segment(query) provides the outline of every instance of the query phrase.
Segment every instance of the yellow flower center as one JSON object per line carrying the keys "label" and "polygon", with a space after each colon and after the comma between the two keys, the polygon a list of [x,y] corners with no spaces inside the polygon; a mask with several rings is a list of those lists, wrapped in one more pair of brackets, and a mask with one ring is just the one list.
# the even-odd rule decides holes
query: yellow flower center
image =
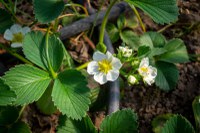
{"label": "yellow flower center", "polygon": [[103,59],[103,60],[98,62],[99,69],[98,67],[98,69],[99,71],[104,73],[107,74],[112,68],[111,62],[105,59]]}
{"label": "yellow flower center", "polygon": [[23,35],[20,31],[19,33],[13,34],[13,37],[12,42],[22,42],[23,40]]}
{"label": "yellow flower center", "polygon": [[143,68],[139,68],[144,72],[147,73],[148,72],[148,68],[146,67],[141,67]]}

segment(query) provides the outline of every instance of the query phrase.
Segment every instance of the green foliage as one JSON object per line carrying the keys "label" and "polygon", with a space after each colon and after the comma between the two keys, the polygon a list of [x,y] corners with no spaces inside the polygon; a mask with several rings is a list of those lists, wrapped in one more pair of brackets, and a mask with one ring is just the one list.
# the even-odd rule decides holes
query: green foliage
{"label": "green foliage", "polygon": [[[40,32],[33,32],[35,31],[28,33],[25,37],[23,43],[23,50],[26,57],[28,59],[34,63],[35,64],[46,70],[48,70],[47,59],[45,51],[45,36]],[[49,41],[49,45],[48,49],[51,66],[53,67],[54,71],[58,71],[59,67],[60,68],[63,58],[64,54],[62,44],[63,46],[62,42],[56,37],[57,36],[51,35],[48,40]]]}
{"label": "green foliage", "polygon": [[8,131],[6,132],[11,133],[31,133],[30,127],[24,122],[18,121],[20,122],[18,122],[14,124],[6,130]]}
{"label": "green foliage", "polygon": [[176,115],[172,117],[165,123],[165,124],[161,132],[162,133],[195,133],[195,132],[191,124],[187,119],[180,115]]}
{"label": "green foliage", "polygon": [[109,116],[106,117],[103,121],[100,127],[100,133],[136,133],[138,132],[137,127],[138,129],[137,116],[131,109],[123,109],[125,110],[118,111],[114,113]]}
{"label": "green foliage", "polygon": [[5,126],[13,124],[17,119],[19,114],[20,109],[16,107],[10,106],[0,106],[0,128],[1,130],[1,126]]}
{"label": "green foliage", "polygon": [[103,43],[99,43],[96,45],[96,49],[101,52],[104,53],[107,51],[107,48],[105,44]]}
{"label": "green foliage", "polygon": [[192,104],[194,116],[196,125],[196,131],[197,133],[200,132],[200,101],[199,103],[200,99],[199,101],[200,97],[200,96],[197,96],[194,100]]}
{"label": "green foliage", "polygon": [[112,43],[114,43],[118,41],[119,39],[119,31],[117,27],[113,24],[112,23],[108,23],[106,26],[106,28]]}
{"label": "green foliage", "polygon": [[187,52],[186,46],[185,46],[183,41],[179,39],[173,39],[171,40],[166,44],[164,48],[168,51],[167,52],[163,54],[160,57],[159,55],[159,60],[168,62],[173,63],[184,63],[189,61],[189,58]]}
{"label": "green foliage", "polygon": [[13,23],[11,15],[6,11],[4,9],[0,9],[0,33],[4,33],[6,29],[10,28],[11,27]]}
{"label": "green foliage", "polygon": [[165,91],[168,91],[174,89],[175,85],[176,86],[178,79],[179,74],[178,70],[174,64],[165,62],[158,61],[157,63],[156,61],[157,75],[155,82],[157,86],[161,89]]}
{"label": "green foliage", "polygon": [[4,106],[10,104],[14,101],[15,101],[16,97],[15,93],[9,89],[9,87],[3,83],[2,79],[0,79],[0,106]]}
{"label": "green foliage", "polygon": [[57,109],[54,105],[53,100],[52,102],[51,92],[52,94],[53,83],[50,83],[49,87],[46,89],[44,93],[41,97],[36,103],[37,106],[40,111],[45,114],[49,115],[54,113]]}
{"label": "green foliage", "polygon": [[36,19],[38,19],[39,22],[44,23],[48,23],[55,19],[56,18],[60,15],[64,8],[64,1],[62,0],[33,0],[34,11]]}
{"label": "green foliage", "polygon": [[141,45],[149,46],[151,48],[156,47],[160,47],[158,48],[163,47],[164,47],[166,43],[166,40],[164,36],[163,35],[156,32],[147,32],[143,34],[140,38]]}
{"label": "green foliage", "polygon": [[29,65],[19,65],[9,70],[11,71],[6,72],[6,75],[2,77],[4,79],[6,84],[16,93],[17,97],[16,101],[15,102],[16,105],[23,105],[31,103],[34,101],[37,101],[42,95],[49,84],[51,80],[48,73],[37,68]]}
{"label": "green foliage", "polygon": [[85,112],[89,110],[90,98],[89,100],[90,92],[90,91],[88,87],[87,88],[87,83],[85,77],[79,72],[75,70],[66,70],[58,75],[58,77],[55,81],[53,89],[52,96],[54,103],[61,112],[69,117],[73,119],[80,119],[87,114]]}
{"label": "green foliage", "polygon": [[139,47],[139,40],[140,40],[138,36],[133,32],[129,30],[125,30],[120,33],[120,37],[124,43],[125,43],[133,49],[135,50],[136,49]]}
{"label": "green foliage", "polygon": [[168,120],[174,115],[172,114],[162,114],[164,115],[159,115],[154,118],[152,122],[152,126],[153,130],[154,133],[161,133],[163,127],[167,120]]}
{"label": "green foliage", "polygon": [[160,23],[161,24],[173,22],[177,20],[178,12],[178,8],[176,4],[176,0],[165,0],[167,1],[159,0],[124,0],[127,2],[131,5],[133,6],[133,5],[141,9],[151,17],[156,23]]}
{"label": "green foliage", "polygon": [[83,118],[80,120],[73,120],[69,118],[68,118],[65,116],[60,116],[59,121],[59,125],[57,129],[58,130],[57,133],[65,133],[63,132],[72,133],[97,133],[97,131],[91,120],[89,116],[87,116]]}

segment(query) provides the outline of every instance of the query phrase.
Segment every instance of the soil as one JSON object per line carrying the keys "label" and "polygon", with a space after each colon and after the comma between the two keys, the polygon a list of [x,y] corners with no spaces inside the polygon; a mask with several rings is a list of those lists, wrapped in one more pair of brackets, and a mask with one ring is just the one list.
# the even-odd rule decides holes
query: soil
{"label": "soil", "polygon": [[[180,75],[177,87],[172,91],[168,92],[164,92],[160,90],[155,86],[142,86],[127,87],[123,88],[124,90],[124,95],[121,99],[121,103],[120,108],[131,108],[138,114],[139,122],[139,127],[140,133],[151,133],[152,131],[151,122],[153,118],[160,114],[171,113],[180,114],[187,118],[194,126],[194,120],[192,108],[192,102],[196,96],[200,95],[200,58],[195,56],[191,62],[183,64],[176,64],[180,72]],[[200,54],[200,4],[199,0],[179,0],[178,3],[180,10],[180,14],[178,22],[165,29],[162,33],[169,39],[176,37],[181,38],[185,43],[188,51],[192,58],[196,54]],[[39,112],[34,103],[25,108],[23,115],[22,120],[28,123],[34,133],[54,133],[58,122],[58,118],[59,114],[58,112],[52,115],[45,115]],[[13,58],[9,55],[4,53],[6,52],[1,50],[0,69],[0,75],[1,75],[12,66],[21,62]],[[147,31],[157,31],[161,29],[165,26],[155,24],[149,17],[142,13],[142,18],[147,28]],[[71,49],[70,48],[72,55],[77,56],[76,60],[78,59],[83,62],[87,61],[89,57],[87,52],[81,53],[80,51],[87,48],[84,44],[79,51]],[[97,128],[100,124],[100,123],[105,116],[105,111],[101,111],[90,114]],[[80,60],[79,55],[73,54],[78,52],[85,56]],[[98,7],[98,2],[94,1],[93,5]],[[26,6],[22,9],[33,9]],[[27,20],[30,21],[30,18]]]}

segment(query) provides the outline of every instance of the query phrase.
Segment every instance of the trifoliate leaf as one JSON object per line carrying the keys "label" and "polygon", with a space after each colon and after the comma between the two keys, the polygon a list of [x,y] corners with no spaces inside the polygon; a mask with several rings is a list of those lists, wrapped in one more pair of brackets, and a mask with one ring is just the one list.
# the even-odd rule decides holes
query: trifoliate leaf
{"label": "trifoliate leaf", "polygon": [[62,0],[34,0],[33,3],[35,16],[38,21],[44,23],[48,23],[55,19],[60,15],[64,8],[64,1]]}
{"label": "trifoliate leaf", "polygon": [[0,79],[0,106],[4,106],[10,104],[14,101],[15,101],[16,97],[16,94],[12,91],[10,90],[8,86],[3,83],[2,79]]}
{"label": "trifoliate leaf", "polygon": [[68,116],[60,116],[59,121],[59,125],[57,131],[58,129],[57,133],[65,133],[63,132],[70,133],[97,133],[97,131],[90,118],[88,117],[90,116],[87,116],[83,118],[80,120],[73,120],[69,118],[66,117]]}
{"label": "trifoliate leaf", "polygon": [[163,54],[160,57],[159,55],[159,60],[172,63],[181,63],[188,62],[189,60],[189,59],[187,51],[186,46],[185,46],[183,41],[179,39],[175,39],[171,40],[166,44],[164,48],[168,51],[167,52]]}
{"label": "trifoliate leaf", "polygon": [[12,25],[13,24],[12,17],[8,12],[3,9],[0,9],[0,33],[4,33],[6,29],[9,29]]}
{"label": "trifoliate leaf", "polygon": [[176,0],[144,0],[124,0],[127,2],[131,5],[133,5],[141,9],[146,13],[157,23],[164,24],[164,23],[168,23],[176,21],[179,14],[178,12],[178,8],[176,2]]}
{"label": "trifoliate leaf", "polygon": [[187,119],[180,115],[176,115],[176,116],[171,117],[165,124],[163,128],[161,133],[195,133],[195,132],[191,124]]}
{"label": "trifoliate leaf", "polygon": [[[23,50],[26,57],[28,59],[33,62],[33,63],[46,70],[48,70],[49,69],[47,63],[46,53],[45,48],[46,44],[45,43],[45,36],[40,32],[33,32],[35,31],[28,33],[25,37],[23,43]],[[62,45],[63,45],[59,38],[53,35],[52,34],[49,38],[48,43],[49,41],[48,47],[49,45],[48,49],[49,57],[51,66],[53,67],[54,71],[58,71],[59,67],[60,68],[63,58],[64,54]]]}
{"label": "trifoliate leaf", "polygon": [[138,57],[142,57],[147,55],[147,54],[151,52],[149,51],[151,51],[149,46],[142,45],[144,46],[140,46],[138,49],[138,54],[137,52],[138,56]]}
{"label": "trifoliate leaf", "polygon": [[160,61],[158,61],[157,63],[156,61],[157,75],[155,82],[157,86],[161,89],[165,91],[168,91],[174,89],[177,84],[178,80],[179,74],[178,70],[174,64]]}
{"label": "trifoliate leaf", "polygon": [[67,70],[59,74],[57,79],[55,79],[54,87],[53,88],[52,97],[55,105],[62,113],[67,115],[67,117],[69,117],[73,119],[80,119],[86,115],[86,111],[90,110],[89,109],[90,99],[89,100],[90,95],[90,91],[88,87],[87,88],[87,83],[85,78],[79,71],[73,70]]}
{"label": "trifoliate leaf", "polygon": [[121,38],[123,42],[129,46],[133,49],[135,50],[136,49],[139,47],[140,41],[139,37],[132,31],[130,30],[125,30],[121,32],[120,35]]}
{"label": "trifoliate leaf", "polygon": [[138,129],[137,116],[131,109],[123,109],[125,110],[121,110],[114,113],[109,116],[106,117],[103,121],[100,127],[100,133],[138,133]]}
{"label": "trifoliate leaf", "polygon": [[197,96],[194,100],[192,104],[194,116],[196,125],[196,132],[200,132],[200,96]]}
{"label": "trifoliate leaf", "polygon": [[111,23],[108,23],[106,26],[106,28],[112,43],[114,43],[118,41],[119,39],[119,31],[115,25]]}
{"label": "trifoliate leaf", "polygon": [[12,90],[16,92],[17,98],[15,102],[16,105],[23,105],[31,103],[34,101],[37,101],[42,95],[48,86],[51,80],[48,73],[37,68],[29,65],[19,65],[9,70],[3,78],[5,82],[11,89]]}

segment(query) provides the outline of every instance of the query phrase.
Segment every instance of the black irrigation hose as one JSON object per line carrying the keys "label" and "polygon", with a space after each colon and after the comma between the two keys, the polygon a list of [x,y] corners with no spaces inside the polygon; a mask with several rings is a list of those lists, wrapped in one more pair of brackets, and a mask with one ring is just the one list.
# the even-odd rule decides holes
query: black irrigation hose
{"label": "black irrigation hose", "polygon": [[[98,16],[97,20],[96,17],[97,14],[94,14],[90,16],[83,19],[79,20],[75,22],[70,25],[64,27],[59,31],[61,40],[65,40],[66,39],[74,36],[84,31],[91,29],[95,20],[96,18],[96,20],[95,26],[96,26],[102,23],[102,21],[104,17],[106,11],[101,11],[98,15]],[[116,19],[121,13],[125,11],[126,7],[128,7],[128,4],[124,2],[121,2],[113,6],[113,8],[112,8],[109,16],[108,21],[115,20],[116,20]]]}
{"label": "black irrigation hose", "polygon": [[[96,20],[95,26],[100,25],[104,17],[105,13],[105,11],[101,11],[98,15],[98,18],[96,19],[96,15],[97,15],[94,10],[94,9],[91,8],[87,10],[92,14],[92,15],[84,19],[77,21],[70,25],[65,27],[60,30],[60,36],[61,40],[64,40],[77,34],[92,28],[94,21]],[[108,101],[107,114],[110,114],[119,110],[120,96],[120,90],[119,79],[115,80],[117,81],[111,82],[109,82],[105,85],[109,88],[106,88],[108,93]],[[124,2],[121,2],[121,3],[114,5],[111,10],[108,20],[112,20],[117,18],[121,13],[125,11],[126,7],[128,7],[128,4]],[[111,41],[106,31],[104,37],[104,42],[107,47],[107,50],[114,54],[114,49],[112,45]]]}

